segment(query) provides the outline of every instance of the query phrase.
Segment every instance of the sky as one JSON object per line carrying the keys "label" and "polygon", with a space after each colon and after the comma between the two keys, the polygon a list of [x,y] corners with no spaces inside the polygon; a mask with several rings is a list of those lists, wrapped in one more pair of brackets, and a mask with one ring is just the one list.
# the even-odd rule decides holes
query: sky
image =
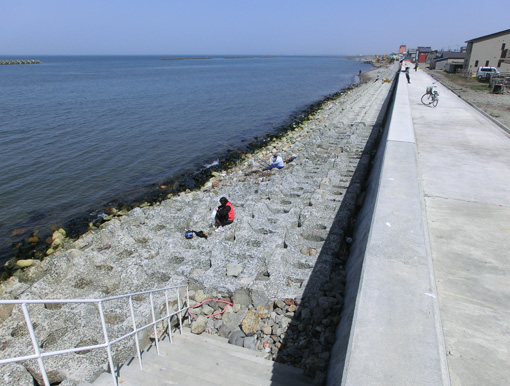
{"label": "sky", "polygon": [[434,0],[423,2],[384,0],[137,0],[0,0],[0,55],[15,55],[33,59],[34,55],[302,55],[356,55],[387,54],[398,51],[399,46],[403,44],[410,48],[425,46],[440,50],[458,50],[468,40],[509,29],[510,1]]}

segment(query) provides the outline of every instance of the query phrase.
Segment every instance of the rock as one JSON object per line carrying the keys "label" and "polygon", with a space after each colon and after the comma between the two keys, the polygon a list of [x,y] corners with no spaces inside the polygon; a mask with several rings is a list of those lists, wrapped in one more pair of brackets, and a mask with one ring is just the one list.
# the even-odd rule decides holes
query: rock
{"label": "rock", "polygon": [[321,323],[321,321],[325,319],[325,309],[324,309],[321,307],[315,307],[314,310],[312,317],[313,322],[317,325],[317,324]]}
{"label": "rock", "polygon": [[233,312],[232,306],[228,306],[226,312],[223,314],[222,319],[223,322],[228,329],[232,331],[237,330],[241,324],[242,320],[244,319],[248,312],[248,310],[241,310],[237,313]]}
{"label": "rock", "polygon": [[256,310],[257,312],[257,313],[261,319],[268,318],[269,316],[269,311],[265,308],[261,306],[258,306]]}
{"label": "rock", "polygon": [[207,316],[211,315],[214,311],[214,309],[206,304],[205,303],[202,307],[202,313]]}
{"label": "rock", "polygon": [[198,318],[191,323],[191,332],[195,334],[202,334],[206,329],[207,323],[207,319],[205,316],[201,315]]}
{"label": "rock", "polygon": [[251,292],[251,296],[253,304],[257,309],[259,306],[263,307],[268,311],[272,311],[272,305],[273,303],[269,298],[263,291],[253,290]]}
{"label": "rock", "polygon": [[310,321],[311,321],[312,316],[311,311],[307,308],[302,308],[301,311],[301,319],[303,323],[307,323]]}
{"label": "rock", "polygon": [[267,325],[262,328],[262,332],[266,335],[270,335],[272,331],[272,330],[271,326]]}
{"label": "rock", "polygon": [[324,309],[329,309],[333,307],[337,302],[337,299],[333,297],[320,297],[318,300],[318,306]]}
{"label": "rock", "polygon": [[53,241],[58,240],[64,239],[66,236],[66,232],[64,229],[60,228],[60,229],[54,232],[53,231],[52,238]]}
{"label": "rock", "polygon": [[200,303],[207,299],[207,297],[203,290],[197,290],[194,298],[197,303]]}
{"label": "rock", "polygon": [[243,347],[251,350],[255,350],[256,348],[257,339],[256,336],[248,336],[250,337],[245,337],[243,340]]}
{"label": "rock", "polygon": [[30,243],[35,243],[39,242],[39,238],[35,235],[30,237],[26,240]]}
{"label": "rock", "polygon": [[309,374],[313,374],[317,371],[323,371],[325,370],[327,366],[327,362],[323,359],[318,358],[314,357],[309,357],[311,358],[307,359],[305,363],[307,368],[307,371]]}
{"label": "rock", "polygon": [[13,236],[19,236],[23,234],[28,231],[28,228],[20,228],[13,230],[10,235]]}
{"label": "rock", "polygon": [[235,291],[234,290],[233,299],[234,304],[238,304],[242,306],[246,306],[246,307],[252,303],[252,300],[250,294],[248,290],[244,288],[240,288]]}
{"label": "rock", "polygon": [[276,306],[277,307],[282,310],[285,308],[285,302],[283,300],[279,299],[276,299],[274,303]]}
{"label": "rock", "polygon": [[286,349],[285,348],[284,354],[291,357],[296,358],[301,358],[303,355],[302,351],[294,347],[290,347]]}
{"label": "rock", "polygon": [[189,311],[196,316],[202,315],[203,312],[201,307],[194,307],[196,308],[191,308]]}
{"label": "rock", "polygon": [[231,332],[223,323],[217,328],[218,330],[218,335],[225,338],[229,338]]}
{"label": "rock", "polygon": [[0,377],[0,381],[2,385],[30,386],[34,386],[34,379],[24,366],[18,363],[8,364],[2,365],[2,376]]}
{"label": "rock", "polygon": [[290,323],[292,319],[287,317],[283,317],[280,323],[281,326],[286,329]]}
{"label": "rock", "polygon": [[9,318],[11,316],[14,306],[14,304],[0,304],[0,322],[2,322]]}
{"label": "rock", "polygon": [[243,319],[241,324],[243,332],[248,336],[250,336],[256,333],[259,329],[258,327],[259,325],[260,318],[258,314],[252,310],[249,310],[245,318]]}
{"label": "rock", "polygon": [[32,259],[28,259],[24,260],[18,260],[16,263],[17,266],[23,268],[25,268],[33,265],[34,264],[34,260]]}
{"label": "rock", "polygon": [[231,333],[228,340],[228,343],[242,347],[243,347],[243,343],[244,339],[246,336],[243,331],[239,330],[236,330]]}
{"label": "rock", "polygon": [[58,238],[54,240],[51,245],[51,248],[56,249],[60,247],[63,243],[63,238]]}
{"label": "rock", "polygon": [[227,276],[232,277],[236,277],[240,275],[243,271],[243,266],[239,264],[228,264],[226,268],[226,272]]}

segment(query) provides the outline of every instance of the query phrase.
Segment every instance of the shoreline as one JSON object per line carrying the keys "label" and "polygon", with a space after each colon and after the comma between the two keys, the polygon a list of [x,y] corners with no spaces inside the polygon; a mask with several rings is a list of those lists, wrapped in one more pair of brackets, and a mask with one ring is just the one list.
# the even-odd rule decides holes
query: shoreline
{"label": "shoreline", "polygon": [[[303,109],[289,114],[288,118],[269,132],[244,146],[239,146],[235,149],[228,149],[219,159],[217,163],[197,169],[181,172],[173,176],[166,177],[152,183],[149,189],[147,185],[136,188],[137,193],[128,195],[122,192],[112,197],[101,207],[91,207],[85,211],[68,216],[63,216],[63,220],[59,223],[49,223],[45,225],[37,225],[29,221],[17,224],[12,227],[4,226],[11,235],[11,245],[0,246],[0,282],[11,276],[16,269],[16,261],[29,259],[42,260],[51,253],[52,236],[57,230],[66,235],[67,240],[75,240],[87,232],[96,229],[113,218],[118,217],[137,207],[151,206],[171,198],[180,193],[200,190],[218,171],[230,169],[245,161],[246,157],[269,146],[272,141],[280,139],[306,122],[326,104],[363,83],[370,72],[379,68],[375,66],[372,70],[363,73],[357,82],[310,104]],[[42,210],[39,215],[47,217]]]}

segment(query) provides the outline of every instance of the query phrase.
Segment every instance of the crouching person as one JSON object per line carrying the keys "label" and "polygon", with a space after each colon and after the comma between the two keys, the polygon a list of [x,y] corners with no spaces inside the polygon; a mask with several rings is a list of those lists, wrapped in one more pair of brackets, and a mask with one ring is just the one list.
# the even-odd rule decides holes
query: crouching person
{"label": "crouching person", "polygon": [[281,156],[280,156],[276,153],[274,153],[273,156],[271,165],[263,169],[264,171],[273,169],[274,168],[282,169],[284,166],[284,162]]}
{"label": "crouching person", "polygon": [[227,225],[232,224],[234,219],[235,215],[234,209],[232,205],[227,199],[226,197],[221,197],[219,201],[221,205],[216,208],[216,213],[215,222],[217,227],[216,232],[221,232],[225,229],[222,228]]}

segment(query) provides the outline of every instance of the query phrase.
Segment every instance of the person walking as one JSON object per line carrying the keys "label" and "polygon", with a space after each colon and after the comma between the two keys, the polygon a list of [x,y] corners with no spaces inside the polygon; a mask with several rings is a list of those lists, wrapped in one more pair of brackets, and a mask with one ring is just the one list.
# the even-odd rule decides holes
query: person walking
{"label": "person walking", "polygon": [[405,73],[408,83],[411,83],[410,80],[409,67],[406,67]]}

